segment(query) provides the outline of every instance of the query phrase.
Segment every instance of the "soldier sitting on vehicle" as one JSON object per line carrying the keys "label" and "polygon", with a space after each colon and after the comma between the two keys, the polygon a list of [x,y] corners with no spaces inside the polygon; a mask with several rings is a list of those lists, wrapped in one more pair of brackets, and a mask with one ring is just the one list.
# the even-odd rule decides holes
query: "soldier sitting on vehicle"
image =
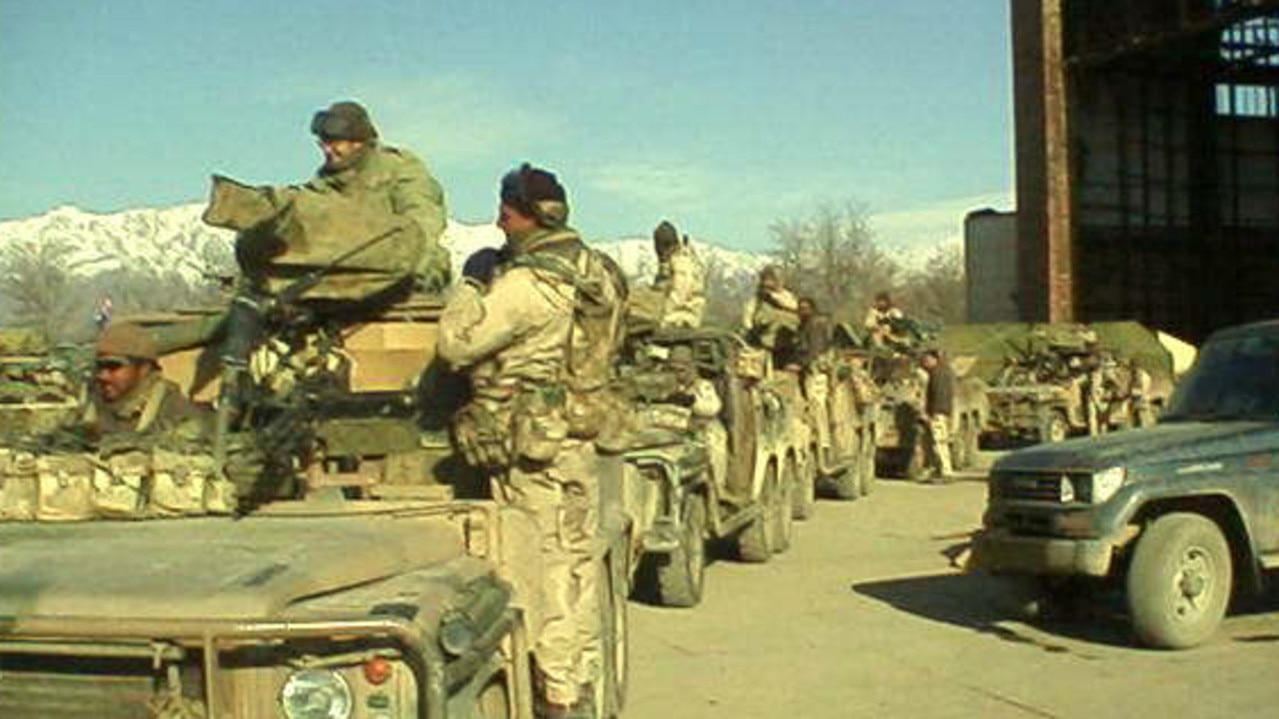
{"label": "soldier sitting on vehicle", "polygon": [[95,439],[122,432],[140,433],[180,431],[198,434],[208,430],[211,413],[208,409],[192,403],[175,383],[165,378],[158,364],[158,354],[155,344],[142,327],[130,323],[112,323],[102,333],[96,342],[92,389],[77,424]]}
{"label": "soldier sitting on vehicle", "polygon": [[867,312],[863,325],[868,334],[872,348],[884,348],[909,343],[909,337],[899,330],[900,325],[899,321],[906,318],[904,312],[894,304],[890,294],[886,291],[881,291],[875,294],[873,303]]}
{"label": "soldier sitting on vehicle", "polygon": [[747,303],[743,316],[743,326],[746,339],[750,344],[768,350],[772,353],[774,366],[783,367],[793,364],[797,342],[797,334],[800,322],[798,301],[793,293],[784,286],[780,268],[774,265],[768,265],[761,270],[756,293]]}
{"label": "soldier sitting on vehicle", "polygon": [[203,218],[210,224],[240,231],[235,248],[243,272],[260,284],[277,285],[315,267],[321,267],[372,238],[380,239],[343,263],[311,296],[329,299],[359,299],[413,278],[419,289],[436,292],[447,287],[450,277],[450,256],[438,243],[447,223],[443,191],[422,161],[410,152],[382,144],[366,110],[360,104],[344,100],[316,113],[310,125],[325,159],[313,180],[298,186],[252,188],[216,176],[210,204]]}

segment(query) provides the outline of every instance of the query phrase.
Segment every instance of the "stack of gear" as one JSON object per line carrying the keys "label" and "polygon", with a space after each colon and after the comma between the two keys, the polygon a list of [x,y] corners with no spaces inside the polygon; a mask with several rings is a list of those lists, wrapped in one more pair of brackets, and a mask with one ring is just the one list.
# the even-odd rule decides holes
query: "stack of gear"
{"label": "stack of gear", "polygon": [[237,505],[234,484],[216,473],[212,457],[199,453],[190,454],[156,448],[118,452],[107,456],[90,453],[37,454],[0,448],[0,521],[76,521],[111,518],[149,518],[231,513]]}

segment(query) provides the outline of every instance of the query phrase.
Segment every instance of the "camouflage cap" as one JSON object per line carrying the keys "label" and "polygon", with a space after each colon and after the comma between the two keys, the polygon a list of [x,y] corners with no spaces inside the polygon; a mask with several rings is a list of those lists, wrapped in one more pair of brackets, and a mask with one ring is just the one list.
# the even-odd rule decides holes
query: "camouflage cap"
{"label": "camouflage cap", "polygon": [[378,138],[378,134],[366,109],[355,101],[340,101],[332,103],[327,109],[318,111],[313,117],[311,125],[311,132],[323,140],[345,140],[365,142]]}
{"label": "camouflage cap", "polygon": [[153,362],[157,361],[159,354],[156,344],[146,330],[136,324],[128,323],[112,323],[99,335],[95,348],[96,358],[101,359],[135,361],[139,360]]}

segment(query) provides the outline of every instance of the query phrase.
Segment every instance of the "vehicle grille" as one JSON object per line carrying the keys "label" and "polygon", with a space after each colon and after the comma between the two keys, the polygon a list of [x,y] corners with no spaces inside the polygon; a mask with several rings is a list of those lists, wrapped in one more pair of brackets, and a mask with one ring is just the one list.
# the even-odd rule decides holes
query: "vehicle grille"
{"label": "vehicle grille", "polygon": [[18,655],[0,655],[0,717],[8,719],[149,719],[156,715],[148,704],[156,697],[157,681],[148,663],[134,660]]}
{"label": "vehicle grille", "polygon": [[990,477],[992,497],[1003,500],[1035,501],[1061,503],[1061,480],[1065,477],[1072,481],[1077,496],[1082,485],[1079,477],[1059,472],[1029,473],[996,473]]}

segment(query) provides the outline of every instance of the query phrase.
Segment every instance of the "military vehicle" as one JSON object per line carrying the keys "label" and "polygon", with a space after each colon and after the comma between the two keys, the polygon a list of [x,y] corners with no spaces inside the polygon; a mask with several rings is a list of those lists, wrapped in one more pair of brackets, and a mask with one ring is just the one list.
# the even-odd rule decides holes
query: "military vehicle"
{"label": "military vehicle", "polygon": [[[914,354],[874,350],[870,355],[872,375],[881,392],[877,439],[877,471],[882,476],[898,476],[913,480],[922,478],[927,467],[924,401],[927,378]],[[956,377],[950,444],[953,467],[958,470],[973,467],[977,463],[978,438],[989,412],[986,396],[987,386],[982,379],[971,374],[969,357],[948,359]]]}
{"label": "military vehicle", "polygon": [[876,479],[875,460],[881,395],[869,371],[867,355],[838,331],[831,350],[816,364],[805,369],[807,382],[812,382],[815,373],[825,389],[825,407],[815,406],[815,397],[805,397],[810,439],[808,454],[812,459],[809,467],[801,476],[801,489],[796,495],[796,517],[805,519],[812,514],[815,497],[818,492],[839,499],[849,500],[872,494]]}
{"label": "military vehicle", "polygon": [[[742,561],[763,562],[790,547],[793,529],[795,494],[803,477],[812,477],[813,460],[807,453],[810,441],[796,374],[774,369],[766,352],[747,346],[737,334],[712,328],[659,330],[631,340],[624,375],[639,416],[650,426],[667,426],[704,448],[708,466],[664,500],[680,512],[658,522],[668,525],[679,546],[657,565],[658,593],[665,604],[693,605],[701,596],[707,539],[730,539]],[[696,416],[696,382],[715,396],[704,416]]]}
{"label": "military vehicle", "polygon": [[1185,648],[1205,642],[1214,634],[1233,597],[1263,589],[1267,570],[1279,569],[1279,485],[1275,481],[1275,461],[1279,454],[1279,320],[1226,329],[1210,337],[1154,427],[1022,449],[1002,457],[992,468],[983,529],[976,538],[972,566],[989,572],[1034,577],[1050,598],[1062,604],[1077,601],[1090,590],[1113,587],[1124,591],[1129,617],[1139,640],[1154,647]]}
{"label": "military vehicle", "polygon": [[[536,701],[530,649],[541,615],[541,555],[533,520],[522,511],[485,499],[480,478],[453,452],[444,421],[457,405],[457,383],[433,361],[439,303],[411,299],[374,314],[355,305],[339,312],[291,314],[275,324],[235,374],[228,374],[211,345],[162,357],[165,372],[198,398],[214,396],[233,381],[250,390],[236,401],[231,447],[242,441],[251,449],[213,458],[239,474],[239,511],[227,516],[226,485],[209,462],[174,463],[166,447],[141,447],[117,457],[2,453],[0,464],[0,716],[9,717],[532,717]],[[690,495],[705,459],[689,444],[657,436],[601,460],[601,535],[595,557],[602,569],[600,679],[593,687],[596,716],[617,716],[624,701],[627,672],[627,599],[637,561],[648,551],[679,554],[677,526],[697,526],[687,513],[662,525],[663,502]],[[755,553],[779,549],[785,521],[774,510],[767,527],[755,528]],[[170,330],[214,322],[208,314],[156,322]],[[768,497],[787,496],[776,467],[765,472]],[[722,513],[707,516],[715,532],[727,529]],[[676,563],[701,576],[691,558]]]}
{"label": "military vehicle", "polygon": [[989,414],[981,435],[981,445],[1001,449],[1041,441],[1060,441],[1069,437],[1150,425],[1166,402],[1174,383],[1173,357],[1160,335],[1132,321],[1088,324],[1010,324],[964,325],[946,329],[939,341],[951,351],[974,357],[974,373],[989,382]]}

